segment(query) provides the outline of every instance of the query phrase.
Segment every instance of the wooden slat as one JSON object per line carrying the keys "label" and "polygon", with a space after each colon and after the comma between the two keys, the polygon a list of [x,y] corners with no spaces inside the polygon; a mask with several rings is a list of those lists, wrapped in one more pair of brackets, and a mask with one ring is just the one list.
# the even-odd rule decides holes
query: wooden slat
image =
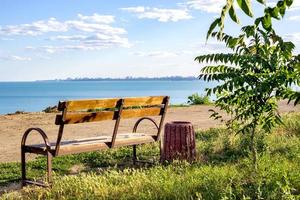
{"label": "wooden slat", "polygon": [[154,137],[148,136],[142,136],[144,137],[140,137],[134,138],[135,137],[130,138],[118,139],[118,137],[116,141],[115,142],[115,146],[113,147],[117,147],[126,146],[135,145],[149,143],[155,142],[156,141],[152,138]]}
{"label": "wooden slat", "polygon": [[99,109],[110,108],[114,108],[116,107],[118,102],[121,99],[119,98],[114,98],[110,99],[96,99],[86,100],[82,100],[66,101],[65,103],[65,107],[66,107],[68,111],[76,111],[94,109]]}
{"label": "wooden slat", "polygon": [[[67,108],[68,111],[76,111],[94,109],[95,109],[116,108],[118,101],[122,98],[113,98],[111,99],[100,99],[80,100],[74,100],[70,101],[60,102],[59,105],[60,110],[64,109],[63,108],[63,107]],[[148,97],[138,97],[124,98],[124,107],[141,106],[148,106],[159,105],[163,103],[164,96],[150,96]]]}
{"label": "wooden slat", "polygon": [[92,143],[94,144],[89,144],[71,145],[61,146],[58,155],[65,155],[78,153],[89,152],[98,150],[109,149],[109,146],[105,143]]}
{"label": "wooden slat", "polygon": [[74,124],[78,123],[91,122],[108,120],[112,120],[116,118],[115,116],[117,112],[118,111],[101,111],[103,112],[86,113],[88,112],[76,113],[67,113],[62,121],[65,124]]}
{"label": "wooden slat", "polygon": [[161,115],[161,108],[156,107],[152,107],[150,108],[134,109],[126,109],[122,111],[121,119],[125,118],[123,119],[129,118],[133,118],[149,116],[156,116]]}
{"label": "wooden slat", "polygon": [[[57,125],[64,124],[74,124],[79,123],[92,122],[108,120],[113,120],[117,119],[117,117],[118,111],[103,111],[99,112],[95,112],[91,113],[87,112],[69,113],[66,114],[64,118],[60,115],[57,115],[55,124],[56,123]],[[131,109],[124,109],[122,112],[121,119],[124,118],[124,119],[129,118],[134,118],[146,116],[156,116],[161,115],[161,108],[157,107],[150,107],[152,108]]]}
{"label": "wooden slat", "polygon": [[140,97],[128,98],[124,98],[124,107],[141,106],[148,106],[159,105],[163,103],[164,96],[151,96],[147,97]]}
{"label": "wooden slat", "polygon": [[[67,141],[62,142],[60,148],[59,154],[57,155],[64,155],[69,154],[86,152],[105,149],[108,149],[109,147],[108,143],[111,141],[111,136],[101,136],[99,137],[95,137],[75,140]],[[125,133],[118,135],[116,141],[116,145],[117,147],[121,146],[125,146],[155,142],[155,141],[151,135],[147,135],[142,133]],[[27,152],[46,152],[45,148],[46,150],[45,144],[35,144],[30,146],[26,146],[29,151]],[[55,150],[55,143],[51,143],[51,149]]]}

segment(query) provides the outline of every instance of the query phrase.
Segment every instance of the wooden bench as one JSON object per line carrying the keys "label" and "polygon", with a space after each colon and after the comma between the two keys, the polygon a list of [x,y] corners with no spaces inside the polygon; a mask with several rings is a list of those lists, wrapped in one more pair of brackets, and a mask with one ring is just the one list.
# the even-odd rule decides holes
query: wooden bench
{"label": "wooden bench", "polygon": [[[51,185],[52,179],[52,158],[57,156],[101,150],[124,146],[133,146],[133,159],[134,165],[137,160],[136,153],[136,145],[159,141],[162,128],[169,101],[169,96],[153,96],[151,97],[119,98],[86,100],[62,101],[58,103],[58,110],[62,112],[56,116],[55,124],[59,126],[58,134],[56,142],[50,143],[46,133],[41,128],[30,128],[24,133],[21,144],[21,159],[22,181],[22,185],[33,184],[44,186]],[[111,136],[104,136],[80,139],[69,141],[62,141],[63,132],[66,125],[72,124],[102,121],[104,120],[114,120],[115,122],[113,132]],[[47,183],[32,181],[26,179],[26,153],[33,153],[47,156]],[[133,127],[132,133],[122,134],[118,133],[118,129],[121,119],[126,119],[129,118],[139,118]],[[136,132],[139,125],[142,120],[148,120],[153,123],[157,129],[157,133],[154,135]],[[34,131],[38,132],[43,139],[44,143],[42,144],[37,144],[27,145],[26,142],[28,135]],[[148,116],[160,116],[160,121],[158,124],[151,118]]]}

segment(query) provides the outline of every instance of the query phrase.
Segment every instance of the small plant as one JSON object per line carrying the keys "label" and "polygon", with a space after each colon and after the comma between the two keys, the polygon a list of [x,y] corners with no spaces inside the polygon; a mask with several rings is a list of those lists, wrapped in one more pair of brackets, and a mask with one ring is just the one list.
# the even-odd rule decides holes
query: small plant
{"label": "small plant", "polygon": [[[295,104],[297,101],[297,97],[292,98],[288,95],[292,89],[291,85],[298,85],[299,81],[299,69],[300,55],[293,55],[295,46],[292,42],[286,41],[276,33],[272,26],[272,19],[279,20],[283,18],[286,9],[292,5],[293,1],[289,0],[280,1],[273,7],[265,7],[263,16],[255,19],[253,25],[248,25],[241,28],[241,32],[237,37],[229,35],[223,32],[224,14],[228,12],[234,22],[238,22],[232,7],[234,0],[228,0],[221,13],[221,17],[212,23],[207,35],[225,43],[228,48],[233,51],[230,53],[217,53],[205,55],[201,55],[195,58],[200,63],[205,63],[208,65],[201,69],[200,78],[206,81],[218,81],[222,83],[206,90],[208,95],[214,94],[218,97],[215,102],[216,106],[232,117],[227,122],[228,128],[237,127],[239,132],[248,137],[249,141],[249,148],[252,154],[253,168],[257,172],[258,164],[258,134],[262,132],[266,136],[277,125],[283,123],[278,110],[278,105],[277,101],[283,99],[296,99]],[[247,14],[250,8],[248,5],[250,1],[237,0],[242,10]],[[215,112],[211,115],[217,119],[221,117],[220,113]],[[218,32],[213,32],[216,26],[220,28]]]}
{"label": "small plant", "polygon": [[178,108],[176,107],[189,107],[189,105],[185,104],[172,104],[168,107]]}
{"label": "small plant", "polygon": [[50,106],[48,107],[43,110],[42,111],[46,113],[53,113],[58,112],[57,107],[58,106],[52,106],[54,107]]}
{"label": "small plant", "polygon": [[212,103],[210,99],[207,95],[200,95],[197,93],[196,93],[192,94],[192,95],[188,97],[188,99],[187,103],[191,105],[207,105],[212,104]]}
{"label": "small plant", "polygon": [[27,114],[28,112],[18,110],[13,113],[9,113],[6,115],[16,115],[23,114]]}

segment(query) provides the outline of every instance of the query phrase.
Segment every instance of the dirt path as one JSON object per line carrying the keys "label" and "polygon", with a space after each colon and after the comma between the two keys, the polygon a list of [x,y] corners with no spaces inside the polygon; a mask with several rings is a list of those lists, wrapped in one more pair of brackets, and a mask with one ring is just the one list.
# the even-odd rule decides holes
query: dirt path
{"label": "dirt path", "polygon": [[[5,162],[20,161],[20,144],[22,136],[25,130],[30,127],[40,127],[46,132],[50,140],[51,141],[55,141],[57,136],[58,127],[54,124],[55,114],[35,113],[28,113],[30,114],[10,115],[0,115],[0,162]],[[169,108],[165,122],[180,120],[189,121],[194,125],[195,129],[205,129],[222,125],[221,123],[209,118],[210,112],[207,110],[215,108],[212,106],[193,106],[189,107]],[[111,134],[113,127],[113,121],[103,121],[105,122],[91,123],[82,125],[82,124],[66,126],[64,137],[65,140],[72,139],[95,136]],[[131,132],[136,119],[122,120],[118,131],[123,132]],[[293,107],[282,102],[280,105],[280,112],[300,111],[299,107]],[[34,143],[41,143],[42,141],[38,135],[32,134],[28,141]],[[144,123],[141,127],[140,131],[150,130],[153,131],[151,123]]]}

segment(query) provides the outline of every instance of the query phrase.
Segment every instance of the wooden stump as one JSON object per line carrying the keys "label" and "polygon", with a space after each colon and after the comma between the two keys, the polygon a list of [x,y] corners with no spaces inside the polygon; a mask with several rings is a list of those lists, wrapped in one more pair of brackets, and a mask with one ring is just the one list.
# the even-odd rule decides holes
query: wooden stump
{"label": "wooden stump", "polygon": [[194,160],[195,160],[196,153],[195,146],[195,133],[192,125],[190,122],[178,121],[173,121],[175,122],[166,123],[165,128],[163,140],[163,142],[161,154],[161,161],[171,161],[175,159],[180,160],[186,160],[190,162]]}

